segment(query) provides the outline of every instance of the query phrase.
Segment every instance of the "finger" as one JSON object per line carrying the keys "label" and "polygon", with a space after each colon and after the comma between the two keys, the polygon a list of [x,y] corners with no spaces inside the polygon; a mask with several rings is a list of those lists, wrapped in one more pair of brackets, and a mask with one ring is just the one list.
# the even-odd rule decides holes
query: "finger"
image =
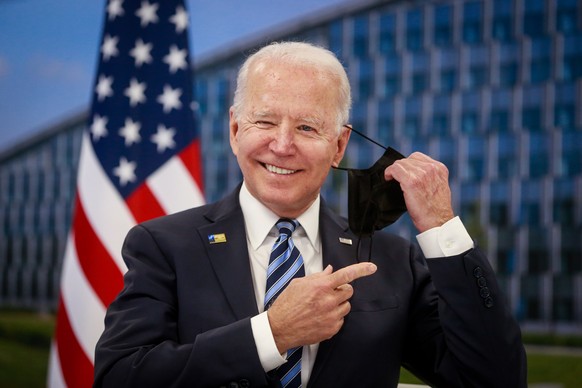
{"label": "finger", "polygon": [[335,289],[341,285],[349,283],[359,278],[370,275],[376,272],[377,266],[373,263],[359,263],[348,266],[341,269],[331,274],[330,275],[330,285]]}

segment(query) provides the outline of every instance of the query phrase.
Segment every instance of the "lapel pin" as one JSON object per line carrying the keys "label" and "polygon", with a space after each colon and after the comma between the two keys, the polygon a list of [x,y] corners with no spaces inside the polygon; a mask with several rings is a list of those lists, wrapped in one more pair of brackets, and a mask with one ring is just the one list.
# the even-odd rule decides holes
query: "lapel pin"
{"label": "lapel pin", "polygon": [[218,234],[214,234],[208,235],[208,240],[210,244],[225,243],[227,242],[226,236],[224,233],[220,233]]}
{"label": "lapel pin", "polygon": [[350,245],[352,245],[352,239],[347,238],[339,237],[339,242],[343,244]]}

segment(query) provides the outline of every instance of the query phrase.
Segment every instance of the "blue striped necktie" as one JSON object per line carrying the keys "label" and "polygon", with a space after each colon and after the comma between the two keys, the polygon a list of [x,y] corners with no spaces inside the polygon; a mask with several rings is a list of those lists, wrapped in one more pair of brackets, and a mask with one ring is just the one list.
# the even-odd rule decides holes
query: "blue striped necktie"
{"label": "blue striped necktie", "polygon": [[[270,307],[277,297],[290,282],[293,278],[305,276],[303,259],[298,249],[294,244],[292,240],[291,235],[298,225],[298,221],[287,219],[280,219],[276,225],[279,231],[279,236],[272,249],[269,264],[267,271],[267,283],[264,304],[266,310]],[[287,353],[287,362],[277,369],[277,375],[281,381],[282,387],[294,388],[301,387],[301,366],[302,346],[297,348],[289,349]]]}

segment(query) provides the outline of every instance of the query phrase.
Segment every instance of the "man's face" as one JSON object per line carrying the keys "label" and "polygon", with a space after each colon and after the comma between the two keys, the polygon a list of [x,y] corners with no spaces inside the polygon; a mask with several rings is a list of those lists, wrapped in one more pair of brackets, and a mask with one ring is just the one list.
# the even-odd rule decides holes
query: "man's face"
{"label": "man's face", "polygon": [[338,131],[337,113],[338,89],[334,80],[319,73],[312,68],[271,61],[265,64],[256,66],[249,72],[245,102],[240,113],[240,117],[236,117],[232,108],[230,114],[230,144],[240,166],[250,193],[280,217],[295,218],[307,209],[316,198],[332,165],[337,166],[343,156],[349,137],[349,131]]}

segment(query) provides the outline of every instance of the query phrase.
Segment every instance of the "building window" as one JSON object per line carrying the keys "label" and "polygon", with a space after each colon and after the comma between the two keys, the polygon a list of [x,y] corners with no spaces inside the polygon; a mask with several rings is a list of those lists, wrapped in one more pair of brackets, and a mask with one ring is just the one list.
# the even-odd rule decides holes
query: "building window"
{"label": "building window", "polygon": [[524,34],[529,36],[533,38],[540,37],[544,35],[546,31],[545,19],[544,14],[544,0],[529,0],[524,2],[523,26],[523,30]]}
{"label": "building window", "polygon": [[379,51],[382,53],[393,53],[396,49],[396,19],[394,14],[385,14],[380,15],[379,47]]}
{"label": "building window", "polygon": [[329,47],[330,51],[334,52],[338,58],[343,58],[343,30],[342,19],[331,22],[329,26]]}
{"label": "building window", "polygon": [[578,29],[577,26],[577,15],[579,15],[577,7],[578,3],[577,0],[562,0],[557,2],[556,7],[556,29],[564,34],[569,34],[574,32]]}
{"label": "building window", "polygon": [[487,85],[488,81],[489,81],[487,67],[483,65],[474,65],[469,68],[466,77],[466,89],[477,89]]}
{"label": "building window", "polygon": [[493,13],[491,33],[494,39],[501,42],[510,42],[513,38],[513,33],[512,16],[514,12],[514,4],[513,0],[493,0]]}
{"label": "building window", "polygon": [[542,119],[541,108],[537,106],[533,107],[524,107],[522,110],[522,127],[526,128],[531,132],[537,132],[541,131],[542,125]]}
{"label": "building window", "polygon": [[441,5],[434,8],[434,34],[433,41],[435,46],[440,47],[444,47],[452,45],[453,35],[453,9],[451,5]]}
{"label": "building window", "polygon": [[500,133],[498,132],[504,133],[508,132],[510,127],[509,124],[509,112],[506,110],[500,109],[496,109],[490,112],[490,116],[489,127],[491,132]]}
{"label": "building window", "polygon": [[500,86],[506,87],[510,87],[514,86],[517,82],[518,78],[518,63],[506,63],[500,65],[499,72],[499,82]]}
{"label": "building window", "polygon": [[360,58],[368,56],[369,46],[369,25],[367,16],[356,16],[354,20],[353,45],[352,43],[353,51],[353,56]]}
{"label": "building window", "polygon": [[406,18],[406,48],[410,51],[420,51],[423,47],[423,12],[420,10],[412,10],[407,13]]}
{"label": "building window", "polygon": [[469,2],[464,4],[463,9],[463,18],[462,31],[463,41],[468,44],[474,44],[482,42],[482,24],[483,15],[481,2],[474,2]]}
{"label": "building window", "polygon": [[453,69],[445,69],[447,70],[442,70],[440,76],[440,90],[444,92],[450,92],[454,90],[456,86],[457,75],[455,70]]}

